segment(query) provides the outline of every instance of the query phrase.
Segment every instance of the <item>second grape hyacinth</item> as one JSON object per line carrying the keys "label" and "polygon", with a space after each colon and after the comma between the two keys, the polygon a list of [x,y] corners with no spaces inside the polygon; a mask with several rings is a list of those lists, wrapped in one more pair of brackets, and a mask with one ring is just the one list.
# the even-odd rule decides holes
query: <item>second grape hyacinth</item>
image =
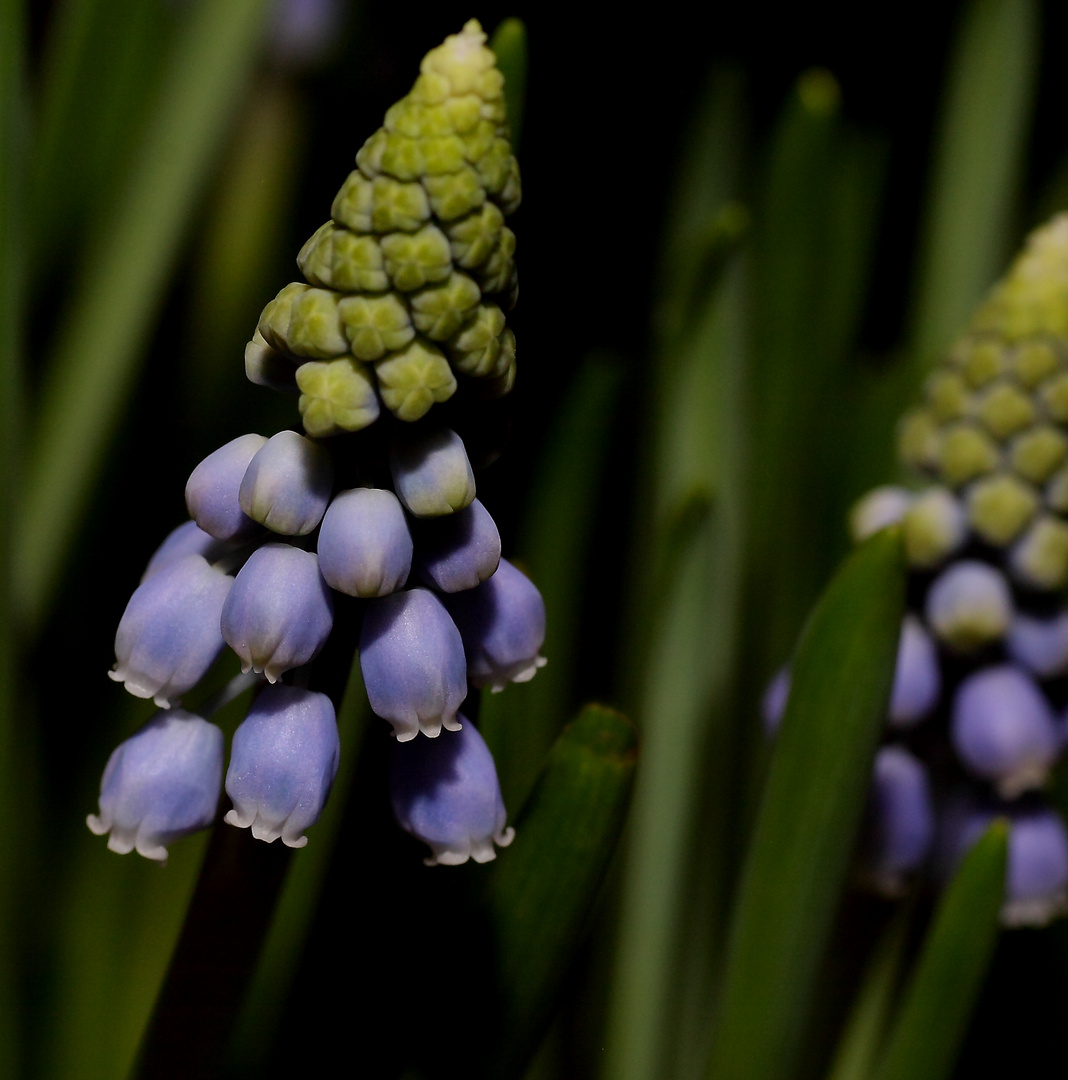
{"label": "second grape hyacinth", "polygon": [[[862,498],[851,513],[850,530],[856,542],[889,525],[899,526],[909,564],[909,611],[903,624],[883,746],[876,755],[863,856],[862,874],[881,892],[895,896],[919,878],[943,883],[988,823],[999,815],[1011,821],[1003,924],[1042,925],[1068,910],[1068,830],[1048,797],[1052,771],[1064,752],[1068,730],[1068,306],[1068,215],[1061,215],[1031,235],[1023,253],[981,306],[969,328],[925,382],[923,403],[906,414],[899,428],[899,455],[911,478],[909,485],[877,487]],[[774,731],[787,704],[790,670],[784,669],[769,686],[764,699],[765,725]]]}
{"label": "second grape hyacinth", "polygon": [[[360,666],[371,709],[393,726],[390,795],[399,824],[431,848],[429,863],[485,862],[512,840],[491,754],[472,723],[459,713],[471,686],[496,689],[531,678],[541,664],[546,612],[536,586],[502,556],[499,530],[476,495],[475,474],[463,439],[431,410],[454,396],[476,422],[487,401],[510,392],[515,378],[515,341],[503,314],[516,300],[515,237],[503,221],[520,203],[519,171],[508,141],[502,77],[477,21],[427,54],[412,92],[388,111],[383,127],[365,142],[326,222],[304,246],[297,261],[307,281],[286,286],[265,309],[244,358],[252,382],[298,393],[304,431],[239,435],[201,461],[185,486],[190,520],[174,529],[153,556],[119,623],[113,679],[162,710],[111,755],[101,784],[100,813],[87,819],[113,850],[165,860],[167,843],[212,824],[222,784],[233,806],[224,819],[263,840],[303,846],[328,797],[341,754],[332,697],[318,691],[315,665],[343,608],[358,617]],[[179,708],[181,696],[197,686],[229,646],[246,673],[196,714]],[[224,737],[209,715],[253,680],[259,687],[253,705],[234,735],[224,782]]]}

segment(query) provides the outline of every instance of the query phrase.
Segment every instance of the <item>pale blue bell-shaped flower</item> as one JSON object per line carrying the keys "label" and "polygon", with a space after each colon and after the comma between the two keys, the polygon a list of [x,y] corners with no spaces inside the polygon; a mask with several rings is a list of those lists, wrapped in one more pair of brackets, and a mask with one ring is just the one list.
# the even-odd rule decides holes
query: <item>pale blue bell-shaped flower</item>
{"label": "pale blue bell-shaped flower", "polygon": [[102,778],[98,814],[86,817],[89,829],[97,835],[109,834],[108,848],[123,855],[136,848],[141,855],[163,863],[167,858],[167,844],[211,825],[216,812],[222,781],[224,742],[222,730],[207,720],[178,708],[156,713],[143,728],[112,751]]}
{"label": "pale blue bell-shaped flower", "polygon": [[318,538],[317,548],[321,572],[330,587],[351,596],[369,598],[387,595],[403,587],[407,580],[412,563],[413,543],[403,508],[394,494],[386,489],[358,488],[340,492],[327,507]]}
{"label": "pale blue bell-shaped flower", "polygon": [[1012,623],[1006,639],[1006,648],[1012,659],[1028,669],[1041,679],[1053,678],[1064,674],[1068,668],[1068,612],[1062,612],[1050,618],[1041,618],[1018,613]]}
{"label": "pale blue bell-shaped flower", "polygon": [[136,697],[153,698],[157,705],[166,709],[180,695],[194,686],[210,668],[225,646],[220,628],[220,616],[235,579],[209,564],[200,554],[189,554],[149,577],[134,591],[120,621],[115,640],[116,665],[108,675],[114,680],[124,683],[127,690]]}
{"label": "pale blue bell-shaped flower", "polygon": [[903,621],[889,708],[889,726],[896,728],[911,727],[928,715],[937,703],[941,693],[941,676],[937,650],[932,639],[915,616],[907,615]]}
{"label": "pale blue bell-shaped flower", "polygon": [[323,446],[290,429],[275,434],[258,450],[249,463],[239,486],[239,505],[245,515],[276,533],[284,535],[306,535],[317,527],[329,503],[333,482],[333,464],[330,454]]}
{"label": "pale blue bell-shaped flower", "polygon": [[852,539],[856,542],[860,542],[876,532],[901,520],[914,500],[915,495],[903,487],[886,485],[875,488],[868,492],[854,505],[849,516],[849,528]]}
{"label": "pale blue bell-shaped flower", "polygon": [[233,737],[230,762],[224,787],[234,806],[225,816],[226,823],[242,828],[250,827],[254,838],[271,843],[280,837],[286,846],[298,848],[308,843],[303,831],[319,819],[337,772],[340,748],[334,708],[327,695],[280,684],[263,688]]}
{"label": "pale blue bell-shaped flower", "polygon": [[392,723],[397,741],[410,741],[420,732],[434,739],[442,729],[459,730],[460,724],[456,714],[467,693],[466,666],[462,637],[439,599],[427,589],[415,588],[369,601],[364,616],[359,645],[360,664],[367,695],[373,712]]}
{"label": "pale blue bell-shaped flower", "polygon": [[238,574],[221,613],[222,636],[242,661],[242,671],[262,672],[272,684],[285,672],[310,662],[325,644],[333,625],[333,602],[331,593],[320,572],[316,555],[286,544],[264,544],[253,553]]}
{"label": "pale blue bell-shaped flower", "polygon": [[448,516],[420,521],[417,525],[415,551],[413,564],[418,575],[426,584],[442,592],[452,593],[472,589],[493,576],[499,565],[501,554],[500,534],[490,514],[476,498],[468,507]]}
{"label": "pale blue bell-shaped flower", "polygon": [[201,529],[220,540],[238,540],[250,537],[258,531],[258,525],[242,511],[239,501],[239,492],[246,469],[255,455],[268,441],[263,435],[251,433],[232,440],[209,455],[195,467],[186,484],[185,497],[190,516]]}
{"label": "pale blue bell-shaped flower", "polygon": [[468,680],[476,687],[490,686],[493,691],[500,691],[510,682],[528,682],[547,661],[539,653],[544,642],[546,618],[544,604],[539,592],[530,579],[503,557],[496,573],[476,588],[462,592],[447,595],[442,599],[460,631],[468,664]]}
{"label": "pale blue bell-shaped flower", "polygon": [[198,527],[195,521],[189,520],[171,531],[152,555],[141,577],[141,583],[190,553],[203,556],[209,563],[217,561],[231,547],[227,542],[218,540]]}
{"label": "pale blue bell-shaped flower", "polygon": [[506,826],[506,813],[492,756],[476,726],[464,719],[462,729],[431,740],[420,738],[391,747],[390,793],[394,814],[402,828],[427,844],[433,852],[426,865],[458,865],[472,858],[480,864],[496,858],[495,844],[504,848],[514,839],[514,829]]}
{"label": "pale blue bell-shaped flower", "polygon": [[889,744],[876,753],[863,848],[864,871],[876,889],[884,895],[893,897],[903,894],[909,876],[919,869],[929,856],[934,838],[934,813],[927,770],[919,760],[903,747]]}
{"label": "pale blue bell-shaped flower", "polygon": [[475,497],[476,491],[473,471],[461,438],[450,429],[441,427],[419,430],[399,436],[395,439],[390,452],[390,466],[396,494],[407,510],[415,517],[432,517],[451,514],[469,505]]}
{"label": "pale blue bell-shaped flower", "polygon": [[1004,574],[987,563],[977,560],[960,560],[949,567],[932,583],[927,594],[925,607],[926,621],[941,641],[961,653],[975,652],[1001,638],[1009,628],[1014,612],[1011,592]]}
{"label": "pale blue bell-shaped flower", "polygon": [[1011,799],[1044,783],[1060,751],[1060,736],[1051,706],[1031,676],[1015,665],[998,665],[975,672],[962,681],[953,700],[950,735],[956,755],[971,773],[991,782],[1002,797]]}

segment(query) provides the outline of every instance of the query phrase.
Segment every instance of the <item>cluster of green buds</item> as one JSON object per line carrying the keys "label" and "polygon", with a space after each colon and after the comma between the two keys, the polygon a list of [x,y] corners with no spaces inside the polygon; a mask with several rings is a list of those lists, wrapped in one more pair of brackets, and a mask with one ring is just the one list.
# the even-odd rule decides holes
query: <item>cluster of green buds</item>
{"label": "cluster of green buds", "polygon": [[366,140],[334,201],[330,218],[303,246],[297,262],[307,282],[290,283],[265,307],[245,355],[247,375],[254,383],[298,391],[304,428],[314,438],[363,428],[377,420],[382,405],[401,421],[415,421],[456,392],[460,380],[474,380],[487,397],[508,394],[515,379],[515,341],[504,316],[516,300],[515,237],[504,221],[520,205],[520,173],[509,142],[503,79],[477,20],[426,55],[411,92],[388,110],[383,126]]}

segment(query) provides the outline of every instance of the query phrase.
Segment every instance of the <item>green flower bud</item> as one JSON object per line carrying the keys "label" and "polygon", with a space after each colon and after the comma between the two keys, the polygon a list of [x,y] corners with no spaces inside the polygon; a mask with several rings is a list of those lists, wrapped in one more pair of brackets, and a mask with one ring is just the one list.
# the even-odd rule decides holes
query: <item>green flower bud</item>
{"label": "green flower bud", "polygon": [[959,419],[967,415],[971,399],[971,395],[963,377],[957,372],[950,370],[939,370],[932,374],[927,383],[926,390],[926,399],[935,418],[940,421]]}
{"label": "green flower bud", "polygon": [[426,191],[420,182],[402,183],[385,176],[378,176],[372,183],[373,202],[372,207],[372,225],[375,232],[384,233],[396,230],[413,232],[422,226],[430,217],[431,210]]}
{"label": "green flower bud", "polygon": [[291,283],[283,288],[263,309],[258,322],[257,331],[271,347],[283,352],[288,352],[288,336],[293,301],[309,289],[306,283]]}
{"label": "green flower bud", "polygon": [[299,407],[305,429],[312,437],[323,437],[341,431],[356,431],[376,421],[380,410],[372,375],[364,365],[350,355],[327,363],[313,362],[302,364],[296,374],[296,382],[301,392]]}
{"label": "green flower bud", "polygon": [[328,289],[309,288],[301,294],[294,296],[291,306],[290,322],[286,339],[287,349],[295,355],[315,359],[328,359],[344,355],[348,350],[348,344],[341,326],[337,295]]}
{"label": "green flower bud", "polygon": [[458,171],[445,175],[428,176],[424,179],[423,184],[429,197],[430,205],[436,217],[443,221],[452,221],[479,208],[485,203],[486,194],[478,175],[471,166],[463,165]]}
{"label": "green flower bud", "polygon": [[484,292],[489,293],[498,293],[505,292],[510,284],[514,268],[515,234],[506,226],[501,229],[498,243],[487,259],[475,272]]}
{"label": "green flower bud", "polygon": [[965,421],[943,429],[938,446],[938,465],[942,479],[951,486],[955,487],[992,471],[998,466],[1000,455],[997,444],[974,423]]}
{"label": "green flower bud", "polygon": [[376,364],[375,370],[382,399],[391,412],[401,420],[414,421],[424,416],[435,402],[442,402],[450,398],[457,388],[456,379],[441,350],[417,336],[408,346]]}
{"label": "green flower bud", "polygon": [[1053,375],[1062,365],[1063,360],[1062,353],[1053,341],[1041,340],[1031,340],[1021,343],[1015,350],[1012,361],[1012,370],[1023,385],[1032,389],[1043,380]]}
{"label": "green flower bud", "polygon": [[1018,387],[1007,381],[999,381],[984,392],[976,406],[976,415],[995,437],[1002,440],[1032,424],[1035,418],[1035,407],[1029,395]]}
{"label": "green flower bud", "polygon": [[428,286],[412,294],[410,298],[413,323],[420,332],[435,341],[443,341],[455,335],[481,298],[479,287],[465,274],[455,273],[443,284]]}
{"label": "green flower bud", "polygon": [[937,420],[931,411],[924,409],[914,409],[904,415],[899,426],[897,436],[899,455],[905,464],[917,469],[937,468],[939,460],[940,438]]}
{"label": "green flower bud", "polygon": [[387,352],[402,348],[415,337],[408,310],[403,300],[393,292],[377,296],[351,296],[340,300],[338,305],[340,317],[353,354],[360,360],[372,361],[381,359]]}
{"label": "green flower bud", "polygon": [[1044,495],[1047,506],[1057,514],[1068,514],[1068,466],[1059,470],[1050,480],[1046,487]]}
{"label": "green flower bud", "polygon": [[1037,494],[1031,486],[1019,478],[1006,473],[999,473],[979,481],[970,489],[967,499],[969,519],[976,532],[994,546],[1004,546],[1014,539],[1030,521],[1038,510],[1039,502]]}
{"label": "green flower bud", "polygon": [[1061,589],[1068,580],[1068,524],[1059,518],[1044,515],[1037,518],[1013,548],[1010,555],[1009,564],[1015,576],[1024,583],[1034,588],[1045,590]]}
{"label": "green flower bud", "polygon": [[1039,395],[1051,418],[1059,423],[1068,424],[1068,372],[1056,375],[1042,384],[1039,388]]}
{"label": "green flower bud", "polygon": [[334,221],[358,233],[372,233],[372,215],[374,199],[372,183],[358,171],[352,171],[332,203],[331,216]]}
{"label": "green flower bud", "polygon": [[1062,463],[1068,453],[1068,437],[1058,428],[1049,424],[1040,424],[1025,431],[1014,440],[1010,449],[1010,461],[1014,471],[1033,483],[1040,484],[1047,480]]}
{"label": "green flower bud", "polygon": [[497,306],[479,304],[464,326],[448,341],[447,348],[449,357],[455,369],[469,376],[480,377],[491,375],[496,367],[501,351],[501,336],[505,328],[505,316]]}
{"label": "green flower bud", "polygon": [[478,211],[446,227],[453,258],[459,268],[472,269],[483,264],[499,245],[504,219],[502,211],[493,202],[488,202]]}
{"label": "green flower bud", "polygon": [[965,513],[958,500],[945,488],[931,487],[914,498],[902,515],[901,520],[906,553],[910,565],[924,569],[936,567],[962,546],[967,535]]}
{"label": "green flower bud", "polygon": [[1006,349],[997,339],[983,338],[971,338],[962,342],[951,356],[951,362],[959,365],[961,373],[969,385],[974,388],[980,388],[1004,373],[1007,368]]}
{"label": "green flower bud", "polygon": [[381,245],[387,273],[395,288],[403,292],[413,291],[429,283],[446,280],[452,271],[451,249],[444,233],[433,224],[428,224],[413,234],[393,233],[382,238]]}
{"label": "green flower bud", "polygon": [[347,292],[379,292],[388,288],[389,280],[385,271],[383,257],[377,240],[374,236],[360,235],[328,221],[304,245],[297,260],[302,273],[315,285]]}

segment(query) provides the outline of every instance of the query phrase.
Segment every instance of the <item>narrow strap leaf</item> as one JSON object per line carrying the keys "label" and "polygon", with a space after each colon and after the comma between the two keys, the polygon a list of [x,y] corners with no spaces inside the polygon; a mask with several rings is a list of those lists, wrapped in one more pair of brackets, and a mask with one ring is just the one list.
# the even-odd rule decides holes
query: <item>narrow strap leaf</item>
{"label": "narrow strap leaf", "polygon": [[491,38],[490,47],[497,56],[498,65],[504,77],[504,91],[513,150],[519,151],[525,104],[528,63],[527,34],[525,23],[519,18],[511,17],[504,20],[497,28]]}
{"label": "narrow strap leaf", "polygon": [[834,917],[869,786],[872,758],[882,725],[892,677],[904,597],[904,571],[900,537],[895,530],[884,530],[854,551],[833,580],[809,620],[800,645],[788,707],[780,731],[735,906],[728,946],[720,1017],[707,1076],[716,1080],[768,1080],[787,1075],[808,1012],[813,984]]}
{"label": "narrow strap leaf", "polygon": [[637,751],[635,728],[620,714],[599,705],[588,705],[556,741],[543,771],[517,821],[515,846],[495,863],[489,885],[489,903],[499,971],[500,1043],[489,1075],[499,1080],[518,1075],[548,1020],[552,1005],[589,918],[622,827],[628,805]]}
{"label": "narrow strap leaf", "polygon": [[999,929],[999,914],[1003,900],[1009,824],[996,820],[967,855],[941,901],[909,985],[879,1071],[877,1080],[941,1080],[951,1075],[957,1052],[994,952]]}

